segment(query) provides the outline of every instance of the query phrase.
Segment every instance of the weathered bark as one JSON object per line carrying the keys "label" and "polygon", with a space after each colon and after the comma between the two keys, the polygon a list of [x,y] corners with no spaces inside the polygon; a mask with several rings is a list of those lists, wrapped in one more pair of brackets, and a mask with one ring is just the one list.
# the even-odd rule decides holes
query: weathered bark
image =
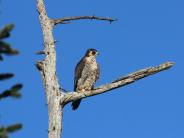
{"label": "weathered bark", "polygon": [[45,58],[45,59],[36,63],[37,67],[41,73],[43,82],[44,83],[45,91],[47,99],[49,116],[49,127],[48,132],[49,138],[60,138],[62,126],[61,127],[62,118],[61,113],[62,115],[62,107],[60,104],[61,99],[65,96],[64,95],[63,92],[58,88],[60,88],[56,74],[56,56],[55,45],[53,36],[52,32],[53,28],[53,25],[47,15],[43,1],[44,0],[37,0],[37,8],[39,13],[39,17],[43,33],[44,44]]}
{"label": "weathered bark", "polygon": [[67,93],[67,94],[64,98],[64,100],[65,104],[66,104],[73,101],[80,99],[89,97],[104,93],[105,92],[121,87],[129,84],[134,82],[138,80],[154,74],[160,72],[164,70],[166,70],[173,66],[173,63],[171,62],[166,62],[156,67],[152,67],[140,70],[132,73],[126,76],[122,77],[119,78],[112,82],[108,84],[107,84],[94,88],[95,89],[91,91],[87,91],[82,93],[73,92]]}
{"label": "weathered bark", "polygon": [[169,68],[173,66],[173,63],[169,62],[164,63],[159,66],[145,69],[135,72],[126,76],[127,77],[122,77],[108,84],[103,85],[99,87],[98,87],[91,91],[87,91],[83,93],[71,92],[65,93],[64,90],[60,89],[60,86],[57,78],[56,71],[56,58],[55,41],[53,35],[53,29],[54,25],[59,24],[63,24],[68,23],[72,20],[88,19],[103,20],[111,22],[116,20],[109,18],[93,16],[82,16],[66,17],[58,19],[49,19],[46,12],[44,4],[44,0],[37,0],[37,6],[38,12],[43,34],[44,46],[44,51],[40,51],[36,54],[45,54],[45,59],[36,63],[36,65],[41,74],[45,90],[45,94],[47,99],[48,107],[49,122],[48,137],[51,138],[61,138],[62,127],[62,123],[63,109],[66,104],[73,101],[83,98],[85,98],[99,94],[127,85],[150,75],[160,72]]}

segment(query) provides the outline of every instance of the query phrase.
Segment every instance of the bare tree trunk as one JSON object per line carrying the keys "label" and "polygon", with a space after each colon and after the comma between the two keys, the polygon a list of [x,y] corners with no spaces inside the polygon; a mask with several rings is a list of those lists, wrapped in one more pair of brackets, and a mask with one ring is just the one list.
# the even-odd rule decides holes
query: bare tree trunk
{"label": "bare tree trunk", "polygon": [[49,133],[48,131],[49,135],[49,138],[61,138],[62,128],[62,120],[63,110],[63,106],[60,105],[60,101],[57,101],[57,99],[55,99],[56,101],[52,104],[49,105]]}
{"label": "bare tree trunk", "polygon": [[48,137],[51,138],[61,138],[62,129],[62,125],[63,109],[65,105],[73,101],[80,99],[85,98],[99,94],[127,85],[136,81],[143,78],[168,69],[173,66],[173,62],[167,62],[155,67],[152,67],[137,71],[128,75],[124,77],[121,77],[112,82],[108,84],[103,85],[93,89],[94,90],[83,92],[84,93],[71,92],[65,93],[61,88],[60,90],[60,86],[58,82],[56,71],[56,58],[55,41],[53,35],[53,27],[58,24],[66,24],[71,22],[69,21],[86,19],[103,20],[111,22],[115,21],[114,19],[102,17],[92,16],[79,16],[67,17],[56,19],[50,19],[47,15],[44,4],[44,0],[37,0],[37,6],[38,12],[43,34],[44,46],[44,50],[37,53],[38,54],[45,54],[45,59],[36,63],[36,65],[41,74],[42,78],[48,105],[49,122]]}
{"label": "bare tree trunk", "polygon": [[41,61],[37,62],[37,67],[40,71],[42,75],[43,82],[45,87],[45,91],[47,99],[49,116],[49,127],[48,131],[49,135],[49,138],[60,138],[62,126],[61,127],[62,118],[63,106],[60,105],[61,98],[65,97],[63,93],[60,89],[56,74],[56,56],[55,45],[53,36],[52,32],[53,28],[53,25],[47,15],[43,1],[44,0],[37,0],[37,9],[38,7],[40,21],[43,33],[44,45],[45,59]]}

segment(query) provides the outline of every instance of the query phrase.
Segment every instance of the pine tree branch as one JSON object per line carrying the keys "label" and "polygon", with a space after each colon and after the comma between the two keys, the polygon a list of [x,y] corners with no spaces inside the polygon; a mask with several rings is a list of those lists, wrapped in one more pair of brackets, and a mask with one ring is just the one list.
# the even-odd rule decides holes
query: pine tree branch
{"label": "pine tree branch", "polygon": [[16,124],[9,126],[6,128],[7,132],[11,133],[19,130],[22,128],[22,124]]}
{"label": "pine tree branch", "polygon": [[1,29],[0,30],[0,39],[6,38],[10,36],[10,33],[14,27],[14,25],[13,24],[9,24],[7,25]]}
{"label": "pine tree branch", "polygon": [[11,44],[5,43],[7,42],[0,41],[0,54],[12,55],[16,55],[19,54],[18,50],[13,49],[10,45]]}
{"label": "pine tree branch", "polygon": [[22,128],[22,124],[13,124],[15,125],[11,125],[7,127],[0,127],[0,138],[8,138],[8,133],[10,133],[20,130]]}
{"label": "pine tree branch", "polygon": [[111,24],[114,20],[115,21],[118,19],[114,19],[105,17],[91,16],[74,16],[70,17],[65,17],[58,19],[53,19],[52,21],[54,25],[61,24],[66,24],[71,22],[69,21],[78,20],[98,20],[109,21]]}
{"label": "pine tree branch", "polygon": [[0,100],[4,98],[11,97],[9,96],[16,98],[20,98],[21,97],[21,93],[19,92],[20,88],[21,90],[23,86],[21,85],[23,84],[17,84],[13,86],[12,85],[11,89],[5,91],[1,93],[0,94]]}
{"label": "pine tree branch", "polygon": [[72,92],[66,94],[64,102],[66,104],[73,101],[80,99],[85,98],[96,95],[101,94],[108,91],[124,86],[132,83],[136,81],[146,77],[157,73],[168,69],[172,67],[175,64],[171,62],[167,62],[155,67],[152,67],[140,70],[130,74],[124,77],[119,78],[112,82],[108,84],[103,85],[99,87],[95,88],[91,91],[87,91],[82,93]]}
{"label": "pine tree branch", "polygon": [[5,74],[0,74],[0,81],[12,78],[14,75],[15,74],[9,73],[3,73]]}

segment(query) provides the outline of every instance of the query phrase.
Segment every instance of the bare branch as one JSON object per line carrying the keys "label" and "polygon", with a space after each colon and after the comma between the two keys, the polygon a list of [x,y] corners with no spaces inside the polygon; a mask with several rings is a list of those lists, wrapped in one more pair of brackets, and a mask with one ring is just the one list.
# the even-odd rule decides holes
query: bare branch
{"label": "bare branch", "polygon": [[125,77],[122,77],[108,84],[103,85],[96,88],[91,91],[87,91],[82,93],[73,92],[65,93],[65,91],[59,84],[56,72],[56,59],[57,61],[56,54],[55,44],[56,42],[53,36],[53,29],[54,25],[59,24],[66,24],[71,22],[69,21],[80,20],[98,20],[109,21],[110,23],[117,20],[111,18],[92,16],[80,16],[66,17],[58,19],[50,19],[47,15],[46,8],[45,10],[44,0],[37,0],[37,8],[40,22],[43,34],[44,46],[44,47],[43,51],[40,51],[36,53],[39,54],[45,54],[44,59],[40,61],[37,61],[36,66],[37,68],[40,72],[42,77],[43,83],[45,90],[45,94],[47,99],[48,109],[49,123],[48,134],[48,138],[61,138],[62,128],[62,121],[64,105],[65,105],[70,102],[76,100],[83,98],[85,98],[99,94],[127,85],[136,81],[140,79],[159,72],[168,69],[173,66],[173,63],[169,62],[163,64],[159,66],[145,69],[132,73]]}
{"label": "bare branch", "polygon": [[46,54],[45,51],[37,51],[36,54],[38,55],[42,55]]}
{"label": "bare branch", "polygon": [[76,20],[85,20],[83,19],[87,20],[85,19],[92,20],[100,20],[109,21],[111,24],[114,20],[115,21],[118,19],[114,19],[105,17],[91,16],[75,16],[71,17],[66,17],[58,19],[54,19],[51,21],[55,24],[53,25],[60,24],[66,24],[71,22],[69,21]]}
{"label": "bare branch", "polygon": [[112,82],[111,83],[100,86],[91,91],[87,91],[82,93],[72,92],[68,93],[65,97],[65,104],[69,103],[69,102],[84,98],[85,98],[96,95],[101,94],[108,91],[124,86],[134,82],[138,80],[146,77],[157,73],[168,69],[172,67],[175,64],[171,62],[167,62],[155,67],[152,67],[140,70],[130,74],[124,77],[119,78]]}

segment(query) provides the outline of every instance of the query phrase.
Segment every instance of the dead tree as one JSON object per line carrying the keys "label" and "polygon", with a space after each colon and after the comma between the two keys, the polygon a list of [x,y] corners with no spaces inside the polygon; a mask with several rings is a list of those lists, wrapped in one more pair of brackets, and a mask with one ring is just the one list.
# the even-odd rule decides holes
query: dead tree
{"label": "dead tree", "polygon": [[42,60],[37,62],[36,65],[41,74],[42,78],[48,105],[49,124],[48,133],[48,137],[51,138],[61,138],[62,128],[63,127],[62,123],[63,109],[65,105],[75,100],[82,99],[80,98],[85,98],[106,92],[129,84],[148,76],[168,69],[173,66],[173,62],[167,62],[160,65],[156,67],[152,67],[140,70],[130,74],[124,77],[121,77],[110,83],[94,88],[94,90],[88,91],[81,93],[73,92],[69,92],[65,93],[61,88],[60,90],[60,85],[58,81],[56,70],[56,58],[55,41],[53,35],[53,29],[55,25],[60,24],[67,24],[74,20],[82,20],[86,19],[101,20],[112,22],[115,21],[114,19],[94,16],[82,16],[66,17],[58,19],[50,19],[47,15],[46,8],[45,10],[44,0],[37,0],[37,8],[42,29],[43,32],[44,50],[40,52],[37,53],[41,54],[45,54],[45,59]]}

